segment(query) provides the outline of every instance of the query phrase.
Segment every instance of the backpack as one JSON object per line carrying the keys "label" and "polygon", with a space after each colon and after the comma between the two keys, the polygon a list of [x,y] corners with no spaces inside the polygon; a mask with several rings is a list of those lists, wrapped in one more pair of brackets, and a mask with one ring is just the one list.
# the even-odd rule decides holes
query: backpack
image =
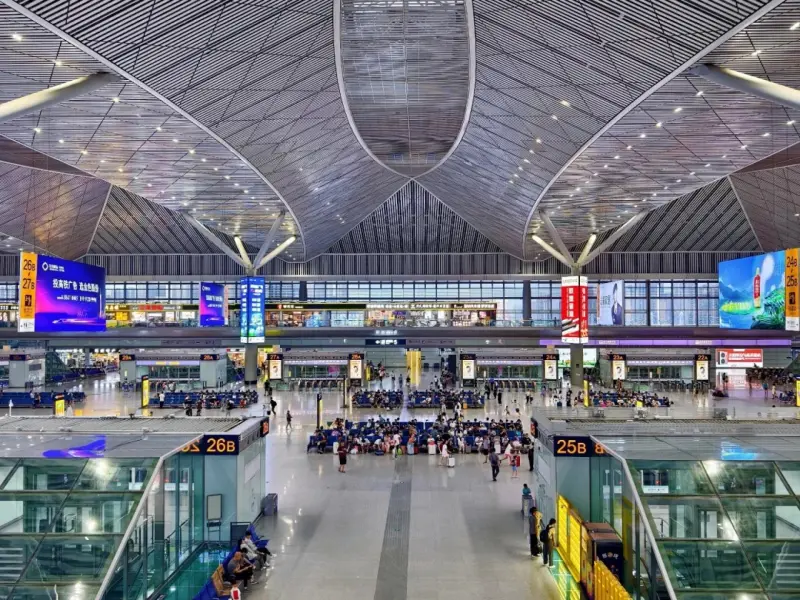
{"label": "backpack", "polygon": [[543,528],[545,529],[542,529],[539,535],[539,541],[544,544],[545,544],[549,543],[548,530],[548,528]]}

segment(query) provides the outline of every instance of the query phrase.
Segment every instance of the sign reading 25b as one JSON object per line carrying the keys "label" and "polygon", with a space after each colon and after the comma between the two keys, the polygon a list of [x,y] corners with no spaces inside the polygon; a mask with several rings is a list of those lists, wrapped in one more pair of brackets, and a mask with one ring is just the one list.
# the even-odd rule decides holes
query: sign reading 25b
{"label": "sign reading 25b", "polygon": [[589,457],[604,456],[606,452],[603,446],[595,442],[589,436],[553,436],[553,451],[555,456]]}

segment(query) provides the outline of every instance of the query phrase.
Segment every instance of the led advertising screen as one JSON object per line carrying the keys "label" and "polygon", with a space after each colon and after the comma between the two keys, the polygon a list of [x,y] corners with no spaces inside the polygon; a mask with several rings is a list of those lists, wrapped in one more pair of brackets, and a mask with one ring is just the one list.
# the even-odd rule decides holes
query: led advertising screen
{"label": "led advertising screen", "polygon": [[716,354],[716,366],[720,368],[736,368],[743,369],[755,367],[759,368],[763,368],[763,350],[758,348],[733,348],[729,349],[717,349]]}
{"label": "led advertising screen", "polygon": [[561,290],[561,299],[562,343],[587,343],[589,326],[588,311],[588,278],[575,276],[562,277]]}
{"label": "led advertising screen", "polygon": [[[597,348],[583,348],[583,364],[584,368],[594,368],[597,363]],[[559,348],[558,351],[559,358],[558,359],[558,368],[569,368],[571,364],[571,358],[570,354],[571,352],[569,348]]]}
{"label": "led advertising screen", "polygon": [[363,369],[364,355],[360,353],[351,353],[348,357],[348,376],[351,381],[351,385],[360,385],[363,378]]}
{"label": "led advertising screen", "polygon": [[202,327],[220,327],[227,325],[228,309],[227,287],[223,284],[205,282],[200,282],[199,307],[199,325]]}
{"label": "led advertising screen", "polygon": [[70,331],[78,332],[104,331],[106,327],[104,307],[105,285],[105,270],[99,267],[24,251],[21,255],[20,274],[20,302],[18,328],[19,332],[47,332]]}
{"label": "led advertising screen", "polygon": [[697,354],[694,358],[695,381],[709,381],[709,372],[710,356],[707,354]]}
{"label": "led advertising screen", "polygon": [[245,277],[240,280],[240,342],[245,343],[263,343],[265,339],[265,327],[264,323],[265,305],[265,281],[263,277]]}
{"label": "led advertising screen", "polygon": [[543,357],[544,379],[548,381],[554,381],[558,379],[558,368],[559,354],[545,354]]}
{"label": "led advertising screen", "polygon": [[612,380],[617,381],[619,380],[624,381],[626,378],[626,355],[622,354],[612,354],[611,358]]}
{"label": "led advertising screen", "polygon": [[279,353],[271,353],[267,355],[268,367],[268,379],[271,381],[278,381],[283,379],[283,354]]}
{"label": "led advertising screen", "polygon": [[620,326],[624,325],[624,281],[619,280],[599,284],[598,292],[597,311],[597,324],[605,326]]}
{"label": "led advertising screen", "polygon": [[791,331],[800,331],[800,264],[800,250],[793,248],[785,251],[785,284],[786,288],[785,297],[786,301],[785,312],[785,329]]}
{"label": "led advertising screen", "polygon": [[785,251],[776,252],[719,263],[719,312],[721,328],[744,329],[773,329],[784,330],[785,323]]}
{"label": "led advertising screen", "polygon": [[476,366],[477,358],[475,354],[468,354],[462,353],[460,356],[461,371],[462,385],[465,387],[470,387],[475,385],[476,381]]}

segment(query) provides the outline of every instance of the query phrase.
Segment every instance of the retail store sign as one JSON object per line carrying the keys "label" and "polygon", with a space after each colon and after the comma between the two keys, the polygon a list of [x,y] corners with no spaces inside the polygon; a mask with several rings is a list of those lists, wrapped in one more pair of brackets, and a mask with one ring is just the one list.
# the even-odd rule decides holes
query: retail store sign
{"label": "retail store sign", "polygon": [[588,307],[588,278],[575,276],[562,277],[561,290],[561,319],[562,327],[561,342],[570,344],[585,343],[589,341],[588,332],[589,328]]}
{"label": "retail store sign", "polygon": [[379,336],[396,336],[399,332],[395,329],[376,329],[374,335]]}
{"label": "retail store sign", "polygon": [[740,368],[763,367],[763,349],[744,349],[732,348],[730,349],[717,349],[716,354],[716,366],[724,368]]}

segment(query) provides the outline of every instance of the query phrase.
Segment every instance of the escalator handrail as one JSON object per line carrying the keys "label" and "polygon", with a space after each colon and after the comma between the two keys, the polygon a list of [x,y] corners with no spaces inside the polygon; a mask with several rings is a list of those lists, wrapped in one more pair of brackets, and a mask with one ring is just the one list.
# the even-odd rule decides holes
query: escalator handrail
{"label": "escalator handrail", "polygon": [[646,535],[648,539],[657,564],[663,576],[663,580],[667,590],[670,600],[677,600],[670,576],[670,572],[666,568],[648,518],[633,478],[626,460],[603,444],[593,436],[589,436],[593,442],[602,446],[606,453],[614,458],[620,463],[633,495],[636,506],[640,514],[640,519],[644,526]]}
{"label": "escalator handrail", "polygon": [[[110,585],[111,581],[127,545],[138,525],[138,521],[151,492],[156,483],[160,479],[158,475],[163,467],[167,459],[181,451],[185,443],[166,454],[160,457],[151,475],[150,480],[145,488],[143,489],[140,501],[135,511],[130,520],[127,528],[104,577],[101,585],[95,597],[95,600],[101,600]],[[187,444],[200,441],[203,436],[199,435],[193,439],[187,441]]]}

